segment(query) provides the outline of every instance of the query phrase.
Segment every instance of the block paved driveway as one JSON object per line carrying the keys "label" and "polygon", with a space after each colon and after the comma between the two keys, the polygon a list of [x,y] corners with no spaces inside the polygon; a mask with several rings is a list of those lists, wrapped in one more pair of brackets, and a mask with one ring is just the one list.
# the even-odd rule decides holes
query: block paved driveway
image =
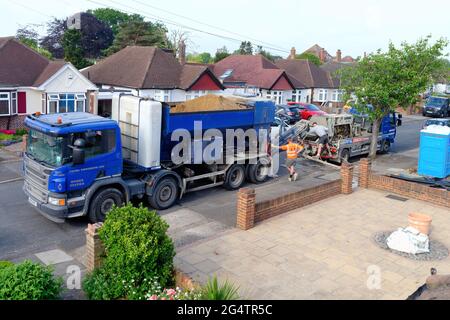
{"label": "block paved driveway", "polygon": [[[433,229],[431,237],[450,247],[450,222],[448,209],[423,202],[410,199],[404,202],[387,198],[388,193],[370,190],[360,190],[349,196],[341,195],[295,211],[268,220],[247,231],[234,230],[225,232],[212,239],[179,249],[175,261],[176,266],[200,282],[215,274],[222,280],[227,279],[239,285],[243,297],[253,299],[405,299],[424,283],[432,267],[436,267],[441,274],[450,273],[450,259],[428,262],[415,261],[402,257],[378,247],[373,240],[374,233],[381,231],[393,231],[408,224],[407,219],[408,213],[414,211],[430,214],[433,218]],[[381,289],[370,290],[367,286],[369,265],[379,267],[381,272]]]}

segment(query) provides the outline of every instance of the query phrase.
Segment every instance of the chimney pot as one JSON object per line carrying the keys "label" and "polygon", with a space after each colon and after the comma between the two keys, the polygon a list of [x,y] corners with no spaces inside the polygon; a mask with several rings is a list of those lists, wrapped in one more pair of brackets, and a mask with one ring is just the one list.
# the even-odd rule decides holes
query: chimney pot
{"label": "chimney pot", "polygon": [[289,59],[295,59],[296,55],[296,48],[294,47],[292,47],[290,53]]}
{"label": "chimney pot", "polygon": [[338,49],[336,53],[336,60],[337,62],[341,62],[342,60],[342,53],[340,49]]}
{"label": "chimney pot", "polygon": [[320,49],[319,58],[321,62],[325,62],[325,49],[323,48]]}

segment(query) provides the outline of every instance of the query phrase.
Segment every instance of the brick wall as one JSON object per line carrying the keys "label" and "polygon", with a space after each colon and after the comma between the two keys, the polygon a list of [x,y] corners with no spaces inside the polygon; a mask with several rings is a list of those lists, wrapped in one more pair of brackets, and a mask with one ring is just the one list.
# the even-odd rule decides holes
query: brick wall
{"label": "brick wall", "polygon": [[255,215],[254,222],[257,223],[262,221],[279,215],[283,213],[291,211],[337,195],[341,193],[342,184],[340,179],[322,185],[293,193],[274,199],[262,202],[256,204],[255,209]]}
{"label": "brick wall", "polygon": [[0,119],[0,129],[10,130],[17,129],[25,128],[24,124],[24,120],[26,116],[27,115],[14,115],[12,116],[1,116]]}
{"label": "brick wall", "polygon": [[353,170],[353,166],[345,162],[341,167],[341,178],[321,185],[292,193],[266,201],[256,203],[256,194],[254,189],[250,188],[244,188],[239,190],[237,197],[237,216],[236,227],[243,230],[248,230],[254,227],[254,224],[279,215],[317,202],[340,194],[350,194],[354,191],[352,190]]}
{"label": "brick wall", "polygon": [[385,176],[373,174],[370,169],[371,167],[368,159],[362,159],[360,163],[360,187],[367,188],[372,188],[394,193],[407,197],[432,203],[448,207],[450,207],[450,191],[442,189],[432,188],[426,185],[418,183],[406,181]]}

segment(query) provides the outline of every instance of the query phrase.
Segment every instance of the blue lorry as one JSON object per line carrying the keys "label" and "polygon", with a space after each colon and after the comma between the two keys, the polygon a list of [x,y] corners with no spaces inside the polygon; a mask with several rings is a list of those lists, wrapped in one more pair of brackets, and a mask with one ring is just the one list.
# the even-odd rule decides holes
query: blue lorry
{"label": "blue lorry", "polygon": [[[41,115],[37,114],[28,116],[24,122],[29,131],[26,151],[24,155],[24,190],[30,204],[46,217],[56,222],[62,222],[67,218],[87,216],[91,222],[102,222],[111,208],[136,198],[140,199],[147,198],[150,205],[156,209],[168,209],[187,192],[197,191],[221,185],[228,189],[238,189],[246,180],[255,184],[266,180],[270,158],[266,152],[253,152],[247,143],[243,151],[223,143],[223,153],[232,148],[232,161],[223,162],[224,153],[212,154],[212,159],[193,162],[191,151],[196,143],[203,151],[214,139],[201,137],[189,142],[187,157],[182,156],[183,162],[173,163],[173,151],[177,144],[172,139],[177,130],[194,135],[194,130],[201,123],[201,133],[205,134],[212,129],[223,133],[228,129],[253,129],[258,133],[270,137],[270,126],[274,119],[275,105],[270,100],[246,99],[245,106],[235,110],[207,111],[173,113],[167,104],[128,95],[114,96],[112,120],[87,113],[72,113]],[[259,150],[264,150],[264,146],[258,146]]]}

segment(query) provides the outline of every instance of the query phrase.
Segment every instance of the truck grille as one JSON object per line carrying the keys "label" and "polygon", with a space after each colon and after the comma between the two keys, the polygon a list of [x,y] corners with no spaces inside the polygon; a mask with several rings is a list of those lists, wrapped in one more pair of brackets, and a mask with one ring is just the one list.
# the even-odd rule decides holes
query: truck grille
{"label": "truck grille", "polygon": [[48,185],[49,173],[47,173],[50,169],[40,164],[35,162],[29,158],[25,154],[24,159],[25,188],[33,198],[43,203],[47,203],[48,193]]}

